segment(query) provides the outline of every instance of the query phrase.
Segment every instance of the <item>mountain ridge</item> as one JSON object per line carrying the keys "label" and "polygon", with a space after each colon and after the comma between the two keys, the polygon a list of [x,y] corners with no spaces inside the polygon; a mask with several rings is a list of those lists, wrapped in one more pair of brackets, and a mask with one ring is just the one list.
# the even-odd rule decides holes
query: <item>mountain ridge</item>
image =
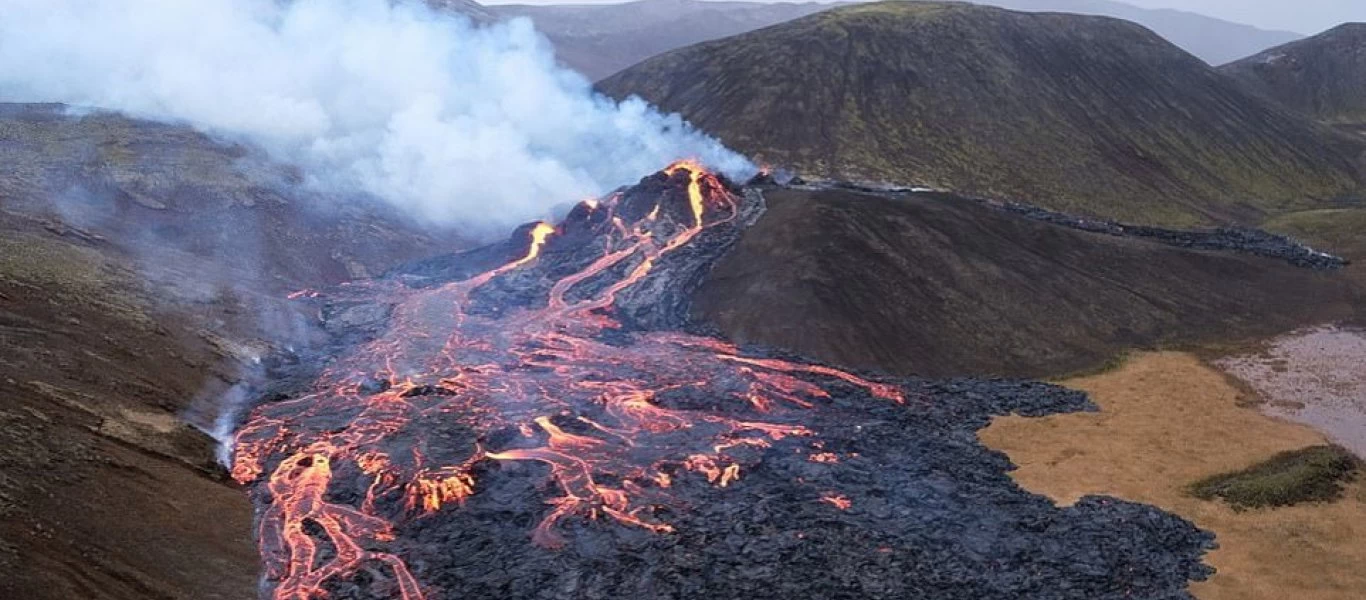
{"label": "mountain ridge", "polygon": [[[479,24],[515,17],[529,17],[555,47],[559,60],[593,80],[601,79],[654,55],[688,45],[758,29],[817,12],[850,5],[856,2],[765,2],[685,0],[637,0],[632,2],[601,4],[478,4],[471,0],[428,0],[430,5],[466,15]],[[978,0],[976,4],[1033,12],[1060,12],[1114,17],[1140,23],[1212,65],[1220,65],[1305,36],[1290,31],[1273,31],[1178,9],[1151,9],[1109,0]]]}
{"label": "mountain ridge", "polygon": [[1302,34],[1289,31],[1268,30],[1254,26],[1225,20],[1196,12],[1172,8],[1147,8],[1125,3],[1106,0],[981,0],[981,4],[1016,10],[1034,12],[1061,12],[1121,18],[1144,26],[1211,65],[1222,65],[1251,55],[1271,47],[1305,38]]}
{"label": "mountain ridge", "polygon": [[1361,194],[1363,142],[1332,131],[1256,95],[1141,26],[1117,19],[1052,13],[1024,13],[960,3],[883,3],[844,7],[734,37],[699,44],[654,57],[600,82],[598,88],[616,98],[638,95],[665,110],[678,113],[731,146],[764,161],[825,177],[928,185],[974,195],[1020,200],[1052,209],[1131,222],[1183,226],[1233,221],[1253,224],[1272,214],[1316,208]]}
{"label": "mountain ridge", "polygon": [[1237,79],[1253,89],[1293,109],[1313,116],[1325,122],[1350,129],[1366,126],[1366,23],[1346,23],[1312,37],[1275,47],[1222,67],[1221,71]]}
{"label": "mountain ridge", "polygon": [[538,30],[550,40],[561,62],[592,80],[601,79],[651,56],[680,47],[749,31],[828,9],[830,5],[813,2],[710,2],[691,0],[638,0],[621,4],[489,5],[486,10],[502,19],[521,17],[530,18]]}

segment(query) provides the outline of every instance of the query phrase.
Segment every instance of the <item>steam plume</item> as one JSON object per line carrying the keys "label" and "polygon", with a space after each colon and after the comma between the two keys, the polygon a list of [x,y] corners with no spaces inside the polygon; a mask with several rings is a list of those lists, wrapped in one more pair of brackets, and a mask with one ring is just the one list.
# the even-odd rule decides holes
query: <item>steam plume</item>
{"label": "steam plume", "polygon": [[56,102],[113,109],[146,118],[187,123],[209,133],[258,145],[277,158],[303,166],[313,184],[334,192],[364,191],[385,198],[413,215],[474,230],[498,228],[544,215],[550,205],[602,193],[682,157],[696,157],[720,170],[743,176],[750,163],[675,117],[660,114],[636,98],[619,103],[595,94],[583,77],[555,65],[550,47],[524,19],[483,28],[414,3],[365,0],[7,0],[0,18],[0,100]]}

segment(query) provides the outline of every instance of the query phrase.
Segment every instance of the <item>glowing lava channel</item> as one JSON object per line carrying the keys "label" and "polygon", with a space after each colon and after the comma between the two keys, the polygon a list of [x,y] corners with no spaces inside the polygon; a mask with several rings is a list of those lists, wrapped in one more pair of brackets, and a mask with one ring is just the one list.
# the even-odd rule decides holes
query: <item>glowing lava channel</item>
{"label": "glowing lava channel", "polygon": [[[530,536],[546,549],[566,544],[560,525],[569,518],[599,519],[666,534],[674,528],[656,513],[671,502],[669,492],[691,473],[700,484],[724,488],[743,484],[743,467],[778,440],[815,435],[801,425],[803,412],[817,408],[832,395],[817,381],[857,386],[882,399],[902,403],[901,390],[828,367],[742,356],[736,346],[713,339],[671,332],[637,333],[628,347],[603,341],[602,332],[621,326],[610,314],[617,295],[649,275],[664,255],[694,240],[703,230],[735,219],[739,202],[717,178],[692,162],[666,168],[671,181],[685,174],[689,219],[681,224],[669,216],[667,192],[644,218],[628,223],[619,216],[619,194],[583,207],[601,226],[602,254],[582,269],[553,281],[544,304],[492,316],[468,311],[474,291],[514,271],[546,277],[539,264],[553,248],[559,231],[547,223],[533,226],[524,256],[490,271],[431,290],[388,289],[396,304],[390,330],[323,373],[306,396],[258,406],[238,434],[233,474],[263,504],[257,535],[273,599],[296,600],[325,597],[327,584],[368,569],[395,599],[420,600],[428,596],[399,555],[378,550],[395,542],[395,530],[406,521],[443,510],[455,510],[480,491],[479,466],[506,461],[542,462],[559,492]],[[480,438],[494,432],[516,432],[513,441],[488,449],[473,441],[460,454],[428,440],[430,432],[459,426]],[[334,478],[344,471],[348,481],[368,481],[364,499],[343,501],[333,496]],[[590,280],[617,273],[616,279],[581,298],[571,300],[571,292]],[[835,510],[848,509],[851,500],[830,491],[812,491]],[[668,398],[708,398],[706,408],[671,408]],[[812,437],[812,461],[839,463]]]}

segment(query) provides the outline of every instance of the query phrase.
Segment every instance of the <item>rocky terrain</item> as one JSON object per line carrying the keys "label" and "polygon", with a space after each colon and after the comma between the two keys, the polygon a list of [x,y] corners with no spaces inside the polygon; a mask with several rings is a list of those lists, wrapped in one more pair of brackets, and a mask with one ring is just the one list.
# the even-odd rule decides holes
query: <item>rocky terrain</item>
{"label": "rocky terrain", "polygon": [[676,111],[738,150],[809,175],[928,186],[1004,200],[1014,200],[1070,213],[1136,223],[1183,227],[1229,221],[1253,224],[1284,212],[1334,207],[1362,192],[1361,158],[1366,141],[1335,132],[1251,91],[1142,27],[1115,19],[1051,13],[1024,13],[961,4],[887,2],[839,8],[750,33],[695,45],[650,59],[600,82],[601,90],[618,97],[636,93],[666,110]]}
{"label": "rocky terrain", "polygon": [[1328,270],[1346,267],[1350,261],[1345,258],[1316,250],[1288,236],[1246,227],[1223,227],[1200,230],[1175,230],[1149,226],[1125,224],[1114,221],[1083,218],[1020,203],[1008,202],[999,206],[1005,210],[1033,219],[1081,230],[1117,236],[1140,238],[1178,247],[1214,250],[1226,250],[1282,260],[1299,267]]}
{"label": "rocky terrain", "polygon": [[1189,598],[1185,587],[1211,573],[1200,561],[1212,538],[1183,520],[1146,506],[1097,495],[1062,509],[1011,484],[1003,458],[977,443],[974,433],[994,415],[1038,416],[1091,409],[1084,395],[1046,384],[983,378],[941,380],[863,376],[759,346],[738,346],[671,326],[672,298],[730,246],[766,198],[676,166],[602,202],[581,204],[558,226],[519,229],[503,244],[395,270],[387,280],[324,293],[316,302],[350,307],[388,306],[368,323],[338,323],[331,367],[293,390],[277,387],[244,421],[233,472],[256,499],[269,590],[282,597],[318,590],[339,598],[455,598],[501,594],[517,598],[575,598],[637,593],[662,598],[908,597],[963,598]]}
{"label": "rocky terrain", "polygon": [[1366,23],[1347,23],[1315,36],[1275,47],[1222,67],[1221,71],[1239,80],[1250,88],[1293,109],[1331,124],[1353,131],[1366,123]]}

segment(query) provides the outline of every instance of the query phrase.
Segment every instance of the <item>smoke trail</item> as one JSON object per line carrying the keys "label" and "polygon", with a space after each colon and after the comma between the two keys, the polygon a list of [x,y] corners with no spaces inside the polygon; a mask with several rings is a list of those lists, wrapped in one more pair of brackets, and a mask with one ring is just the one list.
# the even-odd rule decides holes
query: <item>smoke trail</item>
{"label": "smoke trail", "polygon": [[382,197],[416,216],[478,232],[543,216],[551,205],[602,193],[682,157],[697,157],[716,168],[742,177],[750,163],[674,117],[660,114],[637,99],[619,103],[593,93],[587,80],[555,65],[550,47],[524,19],[483,28],[420,5],[379,0],[5,0],[0,20],[0,101],[56,102],[113,109],[146,118],[188,123],[209,133],[258,145],[275,157],[303,166],[312,184],[330,192],[364,191]]}

